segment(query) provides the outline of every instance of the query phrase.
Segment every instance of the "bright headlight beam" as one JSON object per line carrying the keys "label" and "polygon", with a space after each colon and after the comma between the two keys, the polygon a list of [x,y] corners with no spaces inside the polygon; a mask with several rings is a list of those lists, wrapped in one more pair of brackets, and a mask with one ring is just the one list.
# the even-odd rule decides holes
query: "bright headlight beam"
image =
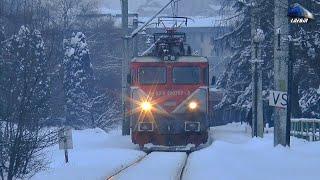
{"label": "bright headlight beam", "polygon": [[142,102],[141,105],[142,110],[146,111],[150,111],[152,107],[151,103],[149,102]]}
{"label": "bright headlight beam", "polygon": [[193,101],[189,103],[188,107],[192,110],[196,109],[198,106],[199,105],[195,102]]}

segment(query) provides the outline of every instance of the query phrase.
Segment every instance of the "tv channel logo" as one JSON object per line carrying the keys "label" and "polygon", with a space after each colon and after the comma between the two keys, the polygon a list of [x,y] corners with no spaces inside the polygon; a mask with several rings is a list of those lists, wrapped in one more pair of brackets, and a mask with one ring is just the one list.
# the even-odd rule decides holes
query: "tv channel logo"
{"label": "tv channel logo", "polygon": [[294,3],[293,6],[292,4],[288,10],[288,15],[290,18],[290,23],[295,24],[303,24],[307,23],[311,20],[314,20],[315,18],[313,14],[308,10],[298,3]]}

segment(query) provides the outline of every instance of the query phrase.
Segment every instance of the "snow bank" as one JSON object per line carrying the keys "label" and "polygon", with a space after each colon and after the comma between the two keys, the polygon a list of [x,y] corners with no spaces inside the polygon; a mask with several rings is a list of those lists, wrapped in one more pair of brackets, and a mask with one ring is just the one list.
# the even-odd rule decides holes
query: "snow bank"
{"label": "snow bank", "polygon": [[136,150],[136,146],[132,144],[129,136],[123,137],[119,131],[114,131],[109,134],[106,133],[100,129],[90,129],[92,130],[73,131],[74,149],[69,151],[69,158],[70,162],[67,164],[64,163],[64,151],[59,150],[57,145],[47,150],[48,159],[52,160],[47,171],[41,172],[32,178],[32,180],[71,180],[75,179],[80,180],[103,180],[128,165],[134,162],[146,154],[140,151]]}
{"label": "snow bank", "polygon": [[273,134],[266,134],[264,139],[257,138],[252,139],[248,133],[245,133],[245,127],[238,124],[228,124],[230,125],[218,127],[213,129],[215,135],[214,136],[216,141],[209,147],[193,153],[189,155],[188,163],[184,175],[184,180],[199,179],[204,180],[208,179],[223,180],[261,180],[278,179],[303,180],[314,179],[319,176],[318,172],[320,159],[320,142],[311,143],[300,139],[292,138],[292,143],[291,148],[277,147],[273,147]]}

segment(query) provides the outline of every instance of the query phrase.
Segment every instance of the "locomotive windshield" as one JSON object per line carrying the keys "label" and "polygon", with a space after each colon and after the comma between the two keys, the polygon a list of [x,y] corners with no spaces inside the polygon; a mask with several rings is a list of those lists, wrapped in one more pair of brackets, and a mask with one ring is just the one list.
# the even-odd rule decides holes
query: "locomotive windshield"
{"label": "locomotive windshield", "polygon": [[143,67],[139,69],[139,82],[142,84],[162,84],[166,83],[166,68],[164,67]]}
{"label": "locomotive windshield", "polygon": [[198,67],[174,67],[173,70],[173,83],[178,84],[196,84],[200,83],[200,68]]}

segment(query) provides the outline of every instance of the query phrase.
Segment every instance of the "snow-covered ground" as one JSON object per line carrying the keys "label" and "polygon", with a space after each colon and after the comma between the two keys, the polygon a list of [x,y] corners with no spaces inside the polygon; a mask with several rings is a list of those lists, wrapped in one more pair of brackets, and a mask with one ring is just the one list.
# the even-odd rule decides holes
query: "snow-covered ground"
{"label": "snow-covered ground", "polygon": [[[251,180],[288,179],[293,180],[297,179],[312,180],[319,178],[320,148],[320,142],[308,142],[300,139],[292,138],[292,143],[291,148],[277,147],[273,148],[273,137],[272,133],[266,134],[264,139],[255,138],[253,140],[248,133],[245,133],[245,126],[234,123],[224,126],[216,127],[212,129],[214,141],[212,145],[207,148],[194,152],[189,155],[183,175],[183,179],[188,180],[194,179],[209,180],[213,179],[222,180]],[[47,150],[48,157],[52,159],[49,169],[36,175],[32,180],[102,180],[113,175],[125,167],[132,164],[146,155],[145,153],[138,150],[136,145],[131,144],[130,137],[122,137],[120,131],[116,130],[107,134],[100,129],[73,131],[74,149],[70,151],[70,163],[65,165],[63,151],[60,151],[57,145]],[[153,152],[140,161],[116,176],[115,179],[135,179],[146,180],[158,178],[159,179],[176,179],[180,172],[186,156],[186,153],[158,152]]]}
{"label": "snow-covered ground", "polygon": [[252,139],[249,134],[244,133],[245,131],[245,127],[238,124],[229,124],[229,125],[214,128],[214,132],[215,142],[208,148],[190,154],[187,166],[184,172],[184,179],[189,180],[193,179],[210,180],[214,179],[217,180],[268,180],[272,179],[275,180],[279,179],[284,180],[313,180],[319,178],[320,148],[320,142],[309,142],[299,139],[291,138],[292,141],[291,148],[286,148],[278,146],[274,148],[273,145],[273,134],[266,134],[264,139],[257,138]]}
{"label": "snow-covered ground", "polygon": [[59,150],[58,145],[52,147],[47,150],[48,157],[51,161],[48,171],[41,172],[32,178],[32,180],[103,180],[107,177],[111,176],[118,171],[129,164],[133,163],[145,155],[145,153],[135,149],[137,148],[131,142],[129,137],[123,137],[120,135],[120,131],[115,131],[108,134],[100,129],[90,129],[92,130],[73,131],[73,137],[74,149],[69,151],[69,163],[65,165],[64,158],[64,151]]}

